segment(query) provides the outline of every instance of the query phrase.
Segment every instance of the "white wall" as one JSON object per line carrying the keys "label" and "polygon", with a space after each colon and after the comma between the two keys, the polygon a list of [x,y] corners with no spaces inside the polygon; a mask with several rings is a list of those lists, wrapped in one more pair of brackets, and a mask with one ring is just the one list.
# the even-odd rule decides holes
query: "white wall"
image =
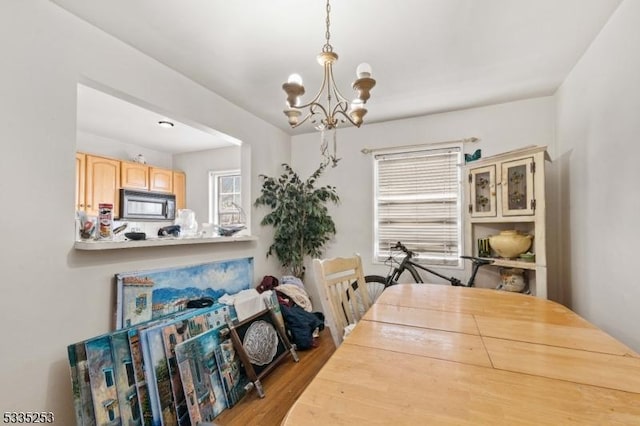
{"label": "white wall", "polygon": [[[365,274],[375,274],[386,275],[388,269],[383,265],[373,264],[373,159],[371,154],[366,155],[360,152],[362,148],[380,148],[455,140],[477,136],[481,141],[466,146],[465,152],[471,153],[480,147],[483,157],[530,145],[548,145],[549,152],[553,153],[555,109],[552,96],[534,99],[383,123],[365,124],[360,129],[350,128],[338,129],[338,157],[342,157],[337,167],[327,169],[319,183],[335,185],[342,202],[337,208],[329,208],[337,227],[337,233],[334,239],[327,247],[326,256],[346,256],[356,252],[362,255]],[[292,166],[303,177],[309,176],[320,163],[320,137],[318,133],[292,137]],[[319,299],[312,274],[307,274],[305,283],[312,297]],[[446,275],[463,276],[463,271],[448,268]],[[549,268],[554,267],[550,259]]]}
{"label": "white wall", "polygon": [[77,151],[97,155],[105,156],[127,161],[132,161],[139,154],[143,155],[148,165],[153,166],[172,169],[173,158],[171,154],[154,150],[147,148],[113,139],[92,134],[87,132],[77,131],[76,138],[76,145]]}
{"label": "white wall", "polygon": [[76,149],[76,98],[78,81],[94,81],[191,121],[236,137],[250,147],[251,158],[242,158],[252,163],[251,186],[259,188],[258,173],[273,174],[279,172],[279,164],[290,159],[290,140],[289,136],[141,53],[79,20],[50,2],[39,0],[0,1],[0,46],[3,60],[0,69],[0,190],[1,197],[0,226],[2,235],[0,317],[5,326],[0,353],[0,399],[3,411],[53,411],[58,425],[75,424],[66,349],[66,345],[110,330],[114,304],[113,277],[116,272],[193,264],[219,259],[255,256],[255,281],[267,273],[272,274],[278,264],[264,258],[271,232],[254,223],[255,232],[261,239],[257,242],[85,252],[74,250],[74,153]]}
{"label": "white wall", "polygon": [[[241,167],[241,154],[240,156],[241,147],[236,146],[189,153],[178,154],[174,156],[174,167],[185,172],[187,176],[187,207],[196,213],[196,219],[199,225],[209,222],[208,216],[209,212],[209,171],[216,171],[239,170]],[[243,209],[248,210],[249,206],[245,205]]]}
{"label": "white wall", "polygon": [[561,262],[565,267],[561,272],[564,299],[575,311],[640,352],[640,281],[638,271],[633,265],[637,262],[640,209],[640,169],[638,161],[640,157],[640,54],[640,1],[626,0],[619,7],[567,78],[557,93],[557,127],[559,191],[557,200],[560,205],[559,226],[560,231]]}

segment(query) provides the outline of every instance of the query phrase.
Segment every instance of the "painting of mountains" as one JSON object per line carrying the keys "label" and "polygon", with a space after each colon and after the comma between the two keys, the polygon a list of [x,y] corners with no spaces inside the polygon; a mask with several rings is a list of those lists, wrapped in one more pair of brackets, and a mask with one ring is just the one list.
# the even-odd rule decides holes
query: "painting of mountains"
{"label": "painting of mountains", "polygon": [[253,257],[211,262],[203,264],[181,267],[123,273],[116,274],[117,295],[116,318],[116,329],[127,327],[185,310],[189,301],[204,298],[210,298],[216,301],[225,294],[233,294],[253,287]]}

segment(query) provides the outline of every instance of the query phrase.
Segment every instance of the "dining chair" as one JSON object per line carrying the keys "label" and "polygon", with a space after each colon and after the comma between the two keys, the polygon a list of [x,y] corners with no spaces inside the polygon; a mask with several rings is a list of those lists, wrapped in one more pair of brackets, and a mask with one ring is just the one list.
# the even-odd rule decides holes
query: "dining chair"
{"label": "dining chair", "polygon": [[315,276],[318,286],[324,289],[324,298],[331,312],[334,327],[330,327],[334,333],[334,340],[337,346],[341,343],[350,330],[371,306],[372,302],[367,291],[362,266],[361,257],[357,254],[352,257],[339,257],[327,259],[314,259],[313,263]]}

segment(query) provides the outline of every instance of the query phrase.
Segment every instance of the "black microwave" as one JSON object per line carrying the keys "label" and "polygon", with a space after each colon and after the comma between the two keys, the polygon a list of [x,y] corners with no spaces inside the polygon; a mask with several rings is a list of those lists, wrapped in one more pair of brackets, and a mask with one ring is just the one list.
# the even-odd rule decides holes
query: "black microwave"
{"label": "black microwave", "polygon": [[119,216],[120,220],[155,220],[159,221],[168,220],[174,220],[176,212],[176,203],[174,194],[161,193],[157,192],[140,191],[125,189],[120,189],[120,195]]}

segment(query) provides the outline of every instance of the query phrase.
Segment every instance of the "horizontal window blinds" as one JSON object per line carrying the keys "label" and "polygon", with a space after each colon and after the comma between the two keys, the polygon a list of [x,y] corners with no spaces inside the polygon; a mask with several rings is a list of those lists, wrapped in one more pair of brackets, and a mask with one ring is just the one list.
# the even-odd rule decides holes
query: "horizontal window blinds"
{"label": "horizontal window blinds", "polygon": [[413,251],[418,253],[417,260],[423,263],[434,265],[459,265],[459,258],[461,251],[460,168],[461,150],[457,147],[451,148],[376,155],[375,160],[376,182],[376,207],[375,211],[376,235],[376,246],[375,250],[378,260],[385,260],[389,255],[389,247],[399,241]]}

